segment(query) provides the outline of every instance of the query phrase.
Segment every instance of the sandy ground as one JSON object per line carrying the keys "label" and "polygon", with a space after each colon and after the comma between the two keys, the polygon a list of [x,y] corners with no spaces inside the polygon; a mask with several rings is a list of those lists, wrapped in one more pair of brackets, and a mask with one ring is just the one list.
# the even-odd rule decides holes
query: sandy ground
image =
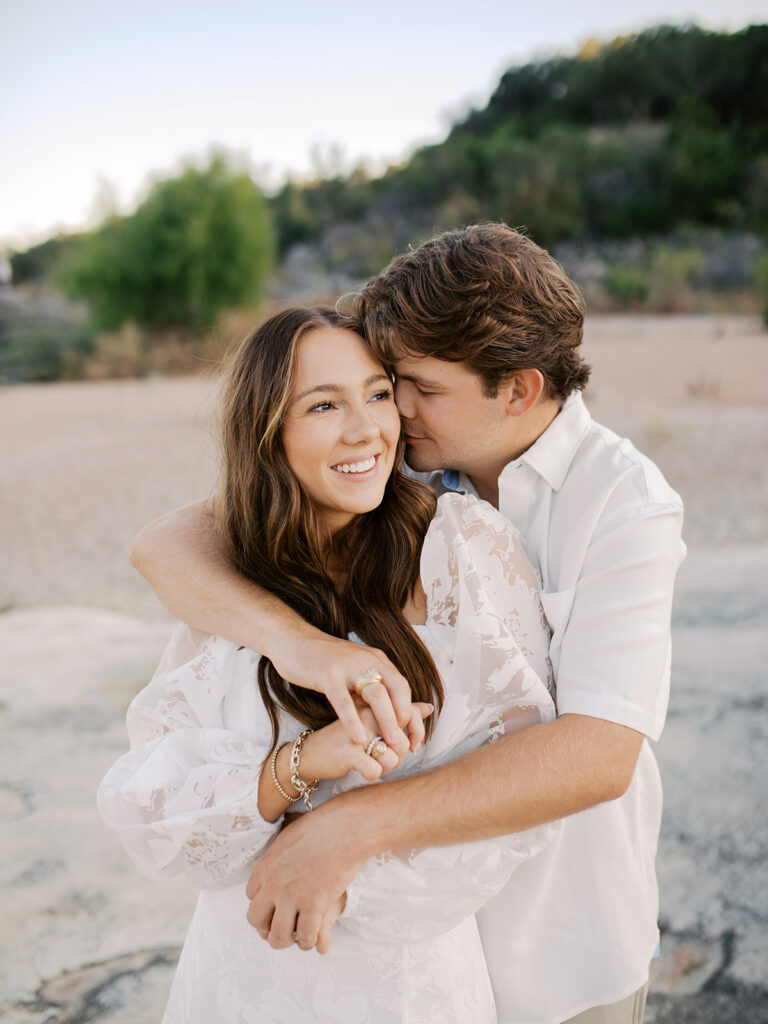
{"label": "sandy ground", "polygon": [[[194,895],[182,879],[155,884],[139,877],[96,817],[92,796],[103,771],[124,748],[124,706],[149,675],[168,630],[168,619],[125,559],[129,540],[146,520],[209,491],[216,477],[215,445],[210,426],[215,386],[213,379],[198,378],[0,388],[0,522],[1,554],[0,799],[4,924],[1,930],[0,1018],[20,1024],[76,1024],[87,1021],[146,1024],[158,1019]],[[676,604],[673,692],[667,728],[657,748],[665,781],[666,807],[659,859],[664,940],[647,1020],[662,1022],[768,1022],[768,825],[763,796],[768,735],[765,670],[768,648],[768,338],[755,319],[601,317],[590,320],[584,349],[595,370],[587,397],[592,412],[654,458],[686,501],[689,556],[681,572]]]}

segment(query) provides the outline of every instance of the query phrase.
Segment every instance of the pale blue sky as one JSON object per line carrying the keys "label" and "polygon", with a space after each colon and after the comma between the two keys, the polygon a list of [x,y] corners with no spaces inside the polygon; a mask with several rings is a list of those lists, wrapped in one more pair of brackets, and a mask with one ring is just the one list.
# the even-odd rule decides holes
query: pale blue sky
{"label": "pale blue sky", "polygon": [[212,143],[241,151],[258,167],[265,184],[279,182],[287,172],[309,174],[313,145],[325,153],[338,144],[348,164],[365,157],[375,168],[403,157],[416,143],[441,139],[453,115],[469,102],[484,103],[504,68],[535,56],[574,52],[590,35],[602,39],[657,23],[693,20],[708,27],[733,30],[768,19],[767,0],[627,0],[619,6],[606,0],[516,2],[509,0],[391,0],[373,5],[360,0],[293,0],[280,3],[179,0],[99,0],[0,0],[0,197],[0,246],[42,239],[56,229],[90,226],[105,207],[108,181],[120,209],[131,208],[150,172],[170,172],[183,155],[203,153]]}

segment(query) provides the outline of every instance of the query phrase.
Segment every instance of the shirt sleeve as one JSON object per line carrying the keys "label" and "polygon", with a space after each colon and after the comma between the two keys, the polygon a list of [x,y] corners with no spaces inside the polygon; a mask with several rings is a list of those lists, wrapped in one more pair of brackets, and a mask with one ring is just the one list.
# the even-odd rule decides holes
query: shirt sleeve
{"label": "shirt sleeve", "polygon": [[227,727],[225,711],[227,697],[244,684],[253,689],[258,656],[223,639],[201,634],[179,625],[153,679],[135,698],[126,715],[131,749],[109,769],[98,790],[98,806],[103,820],[116,832],[132,860],[142,873],[155,877],[185,872],[198,888],[217,888],[246,880],[252,864],[282,824],[266,822],[258,811],[258,790],[261,766],[271,744],[271,735],[260,717],[253,722],[247,734]]}
{"label": "shirt sleeve", "polygon": [[624,512],[607,522],[589,545],[573,596],[569,617],[564,629],[557,673],[557,700],[559,714],[574,713],[603,718],[636,729],[655,741],[661,735],[669,697],[671,612],[675,576],[686,551],[681,539],[682,507],[667,502]]}
{"label": "shirt sleeve", "polygon": [[[436,767],[512,731],[555,718],[547,650],[549,634],[540,603],[536,576],[526,557],[514,527],[489,505],[467,496],[444,495],[423,549],[421,574],[428,601],[428,625],[442,646],[444,660],[436,659],[444,680],[446,700],[419,769]],[[423,941],[453,928],[503,888],[516,866],[539,853],[559,833],[559,822],[499,838],[406,852],[388,852],[366,863],[347,891],[347,903],[339,923],[367,941]]]}

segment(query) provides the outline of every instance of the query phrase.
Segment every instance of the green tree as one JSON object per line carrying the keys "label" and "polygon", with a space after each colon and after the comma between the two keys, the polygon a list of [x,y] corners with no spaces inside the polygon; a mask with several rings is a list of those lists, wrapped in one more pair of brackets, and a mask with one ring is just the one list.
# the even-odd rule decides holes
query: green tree
{"label": "green tree", "polygon": [[745,159],[737,140],[728,128],[719,125],[710,109],[699,104],[683,99],[670,122],[668,145],[669,149],[670,184],[674,207],[679,218],[701,223],[716,222],[723,219],[720,215],[720,206],[729,198],[738,194],[745,174]]}
{"label": "green tree", "polygon": [[62,268],[61,283],[70,296],[88,300],[95,325],[111,330],[130,320],[145,328],[208,326],[222,310],[256,298],[274,258],[273,232],[265,200],[249,175],[232,170],[223,156],[215,156],[204,170],[189,166],[177,177],[157,182],[137,210],[130,216],[110,218],[87,239],[78,255]]}

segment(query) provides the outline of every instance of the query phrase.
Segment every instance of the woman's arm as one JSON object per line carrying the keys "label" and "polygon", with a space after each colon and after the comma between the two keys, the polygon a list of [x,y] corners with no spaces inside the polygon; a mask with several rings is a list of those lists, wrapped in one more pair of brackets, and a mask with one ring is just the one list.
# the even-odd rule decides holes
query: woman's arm
{"label": "woman's arm", "polygon": [[257,656],[220,638],[199,636],[190,644],[188,627],[178,626],[156,676],[132,701],[127,717],[130,750],[109,769],[98,790],[98,806],[103,819],[117,833],[130,857],[142,873],[154,877],[185,872],[200,889],[226,886],[245,876],[264,846],[279,831],[279,824],[266,820],[259,810],[258,794],[262,763],[271,743],[267,717],[251,715],[238,732],[229,727],[225,717],[225,701],[238,686],[238,675],[254,680]]}
{"label": "woman's arm", "polygon": [[[129,552],[132,565],[148,580],[162,604],[178,619],[206,632],[222,637],[268,656],[282,676],[297,685],[325,694],[352,740],[362,744],[367,736],[350,694],[355,678],[365,669],[374,665],[382,673],[383,685],[366,686],[363,695],[378,723],[378,731],[400,756],[424,740],[420,716],[412,716],[410,686],[383,652],[322,633],[273,595],[243,577],[231,565],[215,528],[213,502],[210,498],[180,508],[145,526],[135,539]],[[402,733],[401,726],[407,728],[407,739]]]}
{"label": "woman's arm", "polygon": [[[153,877],[185,872],[199,888],[217,888],[241,880],[280,827],[280,818],[290,804],[274,784],[270,763],[263,765],[271,744],[271,727],[254,686],[259,656],[224,639],[194,633],[181,624],[176,630],[158,670],[149,685],[136,696],[128,711],[127,722],[131,749],[110,768],[99,789],[98,801],[103,820],[116,831],[127,851],[142,872]],[[390,750],[380,762],[367,755],[361,746],[353,744],[338,721],[310,735],[305,742],[300,765],[301,779],[338,779],[354,769],[371,782],[398,765],[400,759]],[[292,793],[288,761],[290,746],[282,749],[276,771],[283,790]],[[362,708],[361,715],[368,738],[375,734],[375,720],[369,709]],[[423,718],[431,706],[418,704],[412,707]]]}
{"label": "woman's arm", "polygon": [[[340,722],[336,721],[312,733],[304,739],[300,759],[300,778],[311,785],[312,780],[337,780],[354,770],[368,782],[378,781],[381,777],[399,766],[401,760],[391,748],[376,759],[366,753],[367,748],[352,742]],[[261,814],[269,821],[274,821],[292,806],[293,802],[282,796],[272,777],[272,758],[261,774],[258,802]],[[291,743],[286,743],[277,750],[274,762],[275,773],[282,791],[293,795],[295,788],[291,783]],[[359,713],[369,741],[376,737],[377,723],[369,708],[360,708]],[[423,721],[433,710],[433,705],[425,703],[413,703],[412,709]]]}

